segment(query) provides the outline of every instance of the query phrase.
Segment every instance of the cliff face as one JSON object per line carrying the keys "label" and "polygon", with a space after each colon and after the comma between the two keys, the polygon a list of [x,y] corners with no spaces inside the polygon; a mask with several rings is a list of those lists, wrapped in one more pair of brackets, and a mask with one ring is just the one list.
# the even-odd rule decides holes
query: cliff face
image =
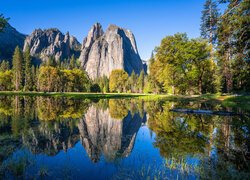
{"label": "cliff face", "polygon": [[101,25],[98,23],[93,26],[89,32],[87,37],[84,39],[82,47],[81,54],[79,59],[82,65],[85,69],[91,79],[96,79],[94,78],[105,76],[109,77],[112,70],[117,69],[123,69],[130,74],[134,71],[138,74],[143,70],[143,65],[138,52],[136,42],[134,36],[131,31],[124,29],[114,25],[110,25],[105,33],[103,31]]}
{"label": "cliff face", "polygon": [[26,36],[25,35],[20,33],[14,28],[9,24],[7,24],[7,25],[3,30],[3,32],[0,32],[0,60],[11,60],[16,46],[18,46],[21,48],[23,48],[24,42]]}
{"label": "cliff face", "polygon": [[25,38],[24,47],[23,49],[26,50],[29,46],[31,55],[40,59],[44,61],[48,59],[48,57],[53,56],[54,56],[57,61],[62,60],[66,58],[70,58],[71,54],[77,53],[77,49],[79,49],[80,43],[73,37],[68,34],[70,33],[66,33],[66,35],[62,34],[58,29],[49,29],[45,30],[37,29],[36,30],[32,32],[32,34]]}
{"label": "cliff face", "polygon": [[91,79],[96,79],[94,78],[105,76],[109,77],[112,70],[117,69],[122,69],[131,74],[134,70],[138,75],[142,70],[146,70],[144,66],[138,52],[135,38],[132,32],[114,25],[109,26],[106,32],[104,32],[101,25],[98,23],[93,26],[84,40],[82,46],[75,37],[69,35],[69,33],[64,34],[55,28],[43,30],[39,29],[34,30],[28,37],[18,32],[12,27],[9,24],[0,35],[0,59],[11,59],[15,48],[17,45],[25,51],[29,46],[31,55],[40,63],[41,61],[45,61],[52,55],[57,61],[70,58],[74,54],[76,58],[80,56],[79,60]]}

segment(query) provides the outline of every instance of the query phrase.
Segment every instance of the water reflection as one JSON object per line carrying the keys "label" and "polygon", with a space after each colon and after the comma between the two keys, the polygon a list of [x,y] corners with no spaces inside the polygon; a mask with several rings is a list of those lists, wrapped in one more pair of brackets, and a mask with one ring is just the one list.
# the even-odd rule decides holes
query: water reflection
{"label": "water reflection", "polygon": [[132,116],[130,112],[127,112],[127,116],[126,114],[122,121],[120,117],[124,116],[124,112],[120,113],[118,117],[117,111],[115,116],[111,116],[114,114],[111,114],[112,110],[108,109],[101,109],[97,108],[92,105],[88,110],[84,116],[80,121],[78,125],[78,130],[79,128],[81,142],[84,147],[92,161],[95,162],[99,161],[101,154],[103,153],[106,159],[110,161],[114,160],[119,157],[125,157],[129,155],[134,145],[135,138],[138,131],[141,126],[143,121],[139,114],[137,113]]}
{"label": "water reflection", "polygon": [[[250,168],[250,140],[249,133],[250,121],[249,116],[218,116],[187,114],[181,114],[169,111],[173,108],[185,108],[202,109],[223,110],[246,113],[243,109],[234,108],[228,109],[219,104],[198,103],[190,102],[177,102],[130,100],[102,100],[94,102],[87,100],[82,100],[63,98],[35,97],[22,97],[0,96],[0,177],[8,178],[17,176],[26,177],[31,174],[36,176],[45,175],[49,177],[55,177],[60,176],[61,171],[55,170],[49,174],[42,169],[40,160],[37,155],[41,155],[49,168],[53,169],[53,158],[57,159],[60,154],[61,159],[70,156],[73,160],[69,164],[71,173],[78,177],[92,177],[92,172],[99,172],[103,167],[105,172],[95,174],[97,178],[110,177],[120,177],[129,179],[138,178],[174,178],[178,177],[197,178],[232,178],[236,177],[245,178],[249,176]],[[80,173],[75,172],[76,162],[72,163],[82,157],[86,168],[80,167]],[[24,154],[27,150],[31,161],[17,161],[18,157],[23,160]],[[79,149],[79,144],[87,156]],[[60,168],[63,164],[55,164]],[[92,166],[88,161],[94,164],[98,166]],[[91,173],[86,167],[91,167]],[[139,156],[135,153],[141,152]],[[99,166],[104,163],[104,167]]]}

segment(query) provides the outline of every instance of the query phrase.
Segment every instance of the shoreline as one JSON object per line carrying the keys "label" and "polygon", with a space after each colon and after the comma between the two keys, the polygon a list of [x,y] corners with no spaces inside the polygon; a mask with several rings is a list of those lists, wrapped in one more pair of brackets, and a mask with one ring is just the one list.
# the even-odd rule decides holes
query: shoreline
{"label": "shoreline", "polygon": [[239,102],[243,101],[248,102],[250,103],[250,95],[225,95],[213,94],[191,95],[182,95],[160,94],[155,94],[133,93],[101,93],[79,92],[46,92],[26,91],[0,91],[0,96],[43,96],[60,97],[91,98],[134,98],[163,99],[169,101],[210,101],[208,100],[215,101],[221,101],[219,102],[228,101],[232,101]]}

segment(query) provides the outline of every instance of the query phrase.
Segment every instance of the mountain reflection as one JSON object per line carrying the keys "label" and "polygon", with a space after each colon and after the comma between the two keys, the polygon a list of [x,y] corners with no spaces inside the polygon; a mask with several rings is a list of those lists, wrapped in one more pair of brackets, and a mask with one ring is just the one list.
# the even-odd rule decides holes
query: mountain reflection
{"label": "mountain reflection", "polygon": [[134,145],[135,138],[138,131],[142,124],[142,119],[137,112],[133,117],[129,111],[124,119],[120,119],[112,118],[110,114],[110,109],[103,110],[97,108],[92,105],[88,110],[83,118],[79,121],[78,127],[80,134],[81,143],[85,148],[89,156],[93,162],[99,161],[102,152],[107,160],[113,160],[119,157],[128,156],[132,149]]}
{"label": "mountain reflection", "polygon": [[17,141],[16,146],[13,150],[22,146],[27,148],[34,154],[39,154],[43,153],[48,155],[53,156],[62,150],[66,151],[70,148],[74,147],[76,143],[80,141],[88,154],[90,159],[94,162],[98,162],[102,154],[108,160],[112,161],[120,157],[124,157],[128,156],[133,148],[137,132],[143,123],[145,123],[145,117],[140,116],[144,113],[132,112],[127,108],[128,104],[123,100],[103,100],[97,103],[90,102],[89,100],[78,100],[62,98],[36,97],[38,98],[28,97],[6,97],[5,101],[1,101],[0,110],[1,123],[0,128],[4,130],[0,135],[7,134],[11,135],[12,139]]}

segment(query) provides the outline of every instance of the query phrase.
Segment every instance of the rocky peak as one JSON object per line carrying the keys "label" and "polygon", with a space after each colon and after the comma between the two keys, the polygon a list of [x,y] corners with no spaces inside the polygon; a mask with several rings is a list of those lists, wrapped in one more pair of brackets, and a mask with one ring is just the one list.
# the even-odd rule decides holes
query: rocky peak
{"label": "rocky peak", "polygon": [[75,38],[70,36],[68,32],[64,35],[62,32],[55,28],[50,28],[52,29],[47,29],[43,30],[39,29],[34,30],[31,35],[28,36],[25,40],[24,46],[24,50],[26,50],[29,46],[31,55],[39,58],[44,61],[48,59],[48,57],[53,56],[55,57],[57,61],[63,59],[68,58],[76,51],[75,47],[79,45],[79,43]]}
{"label": "rocky peak", "polygon": [[78,41],[74,36],[70,36],[70,49],[79,50],[81,49],[81,45]]}
{"label": "rocky peak", "polygon": [[104,34],[100,24],[98,23],[92,27],[84,41],[83,44],[80,58],[79,59],[91,79],[94,79],[98,77],[105,76],[109,77],[112,70],[117,69],[123,69],[130,74],[134,71],[138,74],[143,70],[143,66],[137,48],[136,42],[133,33],[130,31],[119,27],[115,25],[110,25]]}
{"label": "rocky peak", "polygon": [[81,60],[82,66],[85,66],[87,62],[89,53],[92,46],[94,42],[104,34],[101,24],[97,23],[93,25],[89,32],[87,36],[83,41],[83,44],[82,45],[80,58]]}
{"label": "rocky peak", "polygon": [[83,44],[83,48],[87,48],[91,46],[92,46],[93,42],[103,35],[104,33],[102,27],[100,23],[95,23],[97,24],[94,24],[89,32],[87,37],[84,39]]}

